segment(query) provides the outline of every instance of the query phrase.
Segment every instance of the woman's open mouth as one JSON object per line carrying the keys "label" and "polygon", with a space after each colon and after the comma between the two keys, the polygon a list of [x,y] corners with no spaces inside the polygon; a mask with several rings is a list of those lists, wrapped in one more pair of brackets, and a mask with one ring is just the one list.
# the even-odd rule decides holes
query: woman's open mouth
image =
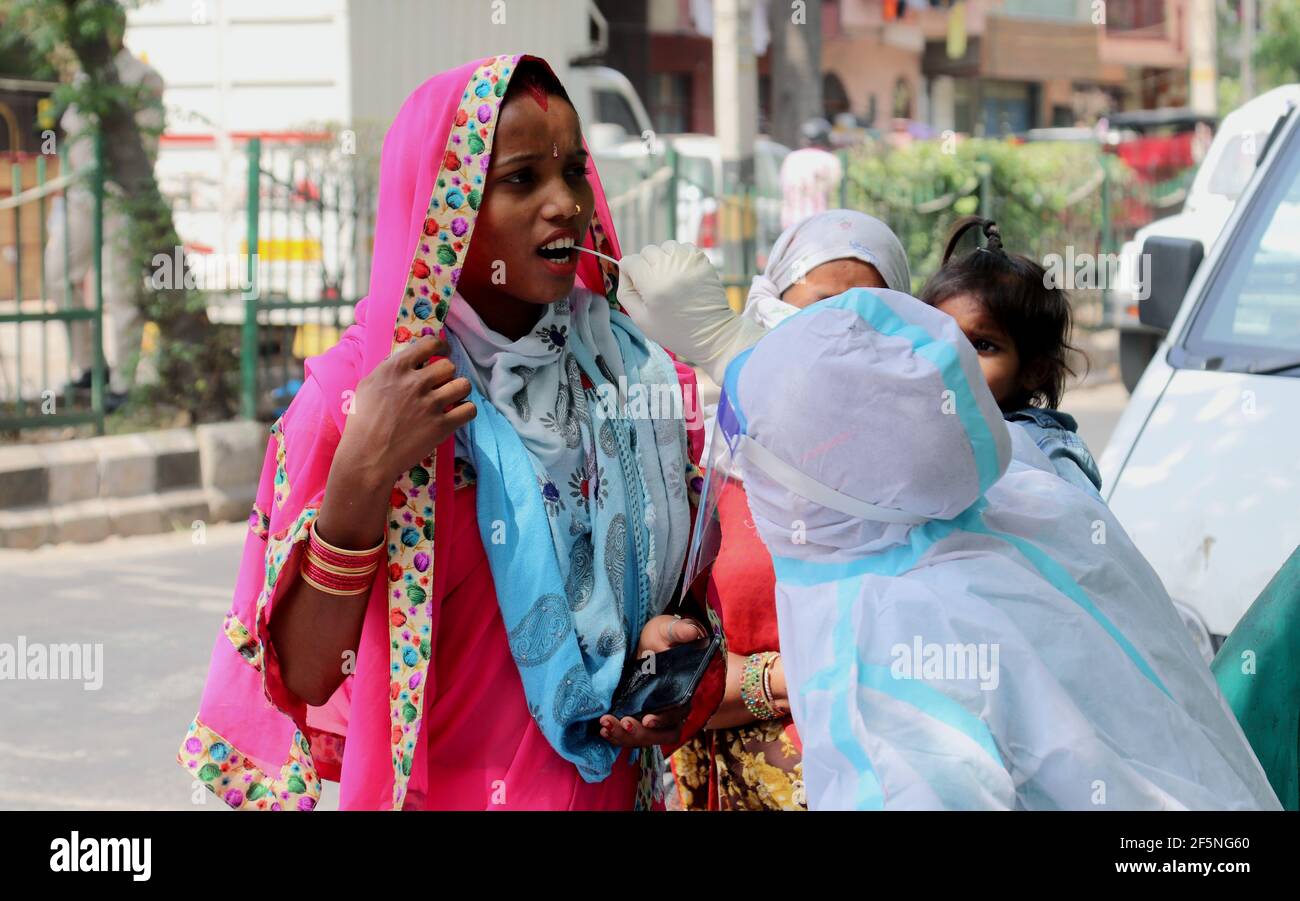
{"label": "woman's open mouth", "polygon": [[550,270],[557,275],[570,275],[576,270],[578,254],[573,248],[575,243],[574,239],[566,237],[556,239],[540,246],[536,252],[545,262]]}

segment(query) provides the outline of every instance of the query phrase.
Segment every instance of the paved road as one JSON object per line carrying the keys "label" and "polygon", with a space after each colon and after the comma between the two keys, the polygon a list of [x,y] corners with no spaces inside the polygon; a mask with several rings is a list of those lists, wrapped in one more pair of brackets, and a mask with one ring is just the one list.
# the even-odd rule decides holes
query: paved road
{"label": "paved road", "polygon": [[1095,456],[1099,460],[1128,400],[1128,393],[1118,380],[1097,384],[1087,384],[1068,391],[1061,406],[1075,417],[1079,424],[1079,433]]}
{"label": "paved road", "polygon": [[[176,751],[198,704],[212,647],[228,605],[246,529],[244,523],[210,526],[200,544],[189,533],[110,540],[95,545],[50,547],[34,552],[0,551],[0,642],[15,644],[20,634],[30,644],[102,643],[102,687],[88,691],[80,681],[0,681],[0,809],[193,809],[195,796],[206,810],[224,806],[205,789],[195,790],[185,772],[175,762]],[[323,808],[336,802],[329,786]]]}
{"label": "paved road", "polygon": [[[204,789],[196,790],[173,758],[198,703],[212,646],[228,605],[246,528],[242,523],[209,527],[199,544],[190,533],[109,540],[95,545],[50,547],[35,552],[0,551],[0,643],[16,644],[19,635],[30,644],[101,643],[103,648],[102,687],[87,691],[79,681],[0,681],[0,809],[193,809],[195,796],[207,810],[224,806]],[[1085,440],[1099,456],[1127,397],[1120,384],[1112,382],[1078,387],[1069,393],[1065,407],[1078,417]],[[337,805],[335,786],[326,783],[322,809]]]}

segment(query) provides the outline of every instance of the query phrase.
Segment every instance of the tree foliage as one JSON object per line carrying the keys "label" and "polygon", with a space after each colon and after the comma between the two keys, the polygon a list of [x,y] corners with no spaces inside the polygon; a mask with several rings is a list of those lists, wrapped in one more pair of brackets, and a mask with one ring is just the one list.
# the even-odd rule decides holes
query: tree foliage
{"label": "tree foliage", "polygon": [[[173,222],[170,206],[159,190],[137,114],[150,105],[160,106],[161,101],[142,85],[122,85],[113,59],[125,21],[125,8],[115,0],[0,0],[6,35],[20,35],[32,54],[61,71],[65,80],[54,96],[59,113],[73,103],[93,120],[105,143],[106,205],[119,211],[128,224],[125,235],[115,236],[120,243],[104,251],[128,254],[129,270],[141,276],[132,280],[134,301],[147,320],[158,324],[160,339],[151,361],[158,378],[135,388],[132,404],[175,409],[193,421],[227,418],[234,411],[236,359],[207,318],[203,293],[186,286],[184,277],[173,287],[155,288],[150,285],[154,256],[164,253],[170,259],[181,244]],[[85,72],[86,78],[72,79],[75,71]]]}
{"label": "tree foliage", "polygon": [[869,142],[849,154],[844,203],[884,220],[898,235],[910,260],[915,290],[938,268],[950,228],[959,217],[979,213],[999,222],[1006,249],[1038,259],[1073,247],[1076,253],[1114,252],[1132,215],[1144,215],[1131,201],[1142,199],[1132,171],[1112,155],[1100,153],[1095,145],[1064,143],[1019,143],[992,139],[918,141],[900,150]]}
{"label": "tree foliage", "polygon": [[1300,82],[1300,0],[1273,0],[1264,10],[1261,32],[1257,40],[1255,60],[1259,73],[1261,87],[1265,89],[1284,84]]}

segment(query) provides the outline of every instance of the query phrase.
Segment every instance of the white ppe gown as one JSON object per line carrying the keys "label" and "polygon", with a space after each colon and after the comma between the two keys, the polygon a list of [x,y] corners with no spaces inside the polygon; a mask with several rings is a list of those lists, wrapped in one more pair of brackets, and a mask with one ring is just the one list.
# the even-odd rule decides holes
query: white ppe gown
{"label": "white ppe gown", "polygon": [[786,320],[730,365],[723,387],[740,433],[736,454],[756,526],[775,561],[780,642],[793,713],[802,740],[804,780],[811,809],[1280,809],[1267,779],[1158,578],[1105,505],[1062,479],[1020,430],[1008,429],[979,370],[977,355],[950,317],[899,291],[855,289],[807,308]]}

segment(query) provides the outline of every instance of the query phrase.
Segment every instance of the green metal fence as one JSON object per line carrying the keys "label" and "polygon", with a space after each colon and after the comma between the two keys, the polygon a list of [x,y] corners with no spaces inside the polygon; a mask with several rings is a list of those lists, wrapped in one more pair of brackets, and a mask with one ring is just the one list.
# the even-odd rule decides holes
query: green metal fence
{"label": "green metal fence", "polygon": [[285,408],[301,384],[304,359],[328,349],[351,322],[352,308],[368,285],[375,205],[375,184],[372,164],[342,151],[332,134],[316,140],[270,143],[254,138],[247,143],[246,270],[241,348],[241,414],[249,418],[273,418]]}
{"label": "green metal fence", "polygon": [[[901,239],[911,264],[915,292],[938,267],[944,242],[955,220],[974,212],[1000,221],[1008,247],[1042,262],[1052,255],[1112,255],[1117,266],[1119,250],[1141,225],[1178,210],[1194,171],[1190,169],[1162,182],[1144,181],[1115,156],[1094,148],[984,142],[966,147],[960,160],[936,141],[901,152],[877,142],[839,152],[846,175],[833,202],[844,208],[862,210],[886,222]],[[661,157],[635,156],[641,167],[634,180],[627,174],[628,157],[598,161],[622,244],[628,250],[673,237],[710,247],[733,305],[737,308],[779,233],[781,198],[774,184],[753,187],[740,194],[722,194],[690,177],[699,167],[699,160],[679,171],[672,153]],[[1103,287],[1072,288],[1077,323],[1084,328],[1104,327],[1108,320]],[[1043,160],[1058,154],[1070,162],[1045,176]],[[710,240],[701,240],[701,210],[711,217]],[[1037,160],[1036,168],[1020,169],[1021,160]],[[665,221],[663,210],[677,211]]]}
{"label": "green metal fence", "polygon": [[[351,309],[368,285],[375,196],[374,161],[341,155],[328,136],[317,143],[271,144],[253,138],[247,145],[246,239],[248,287],[243,296],[241,410],[246,417],[270,418],[284,409],[301,383],[303,359],[328,348],[351,321]],[[911,263],[915,291],[937,267],[944,240],[954,220],[975,211],[1002,222],[1008,247],[1041,261],[1051,252],[1113,253],[1142,224],[1176,209],[1192,172],[1158,184],[1138,182],[1116,157],[1098,152],[1069,173],[1053,198],[1043,198],[1034,178],[1017,177],[1016,167],[982,161],[932,176],[864,178],[863,160],[887,158],[889,148],[865,146],[844,154],[846,176],[834,201],[845,208],[862,210],[885,221],[899,235]],[[780,229],[780,198],[773,186],[725,196],[693,181],[670,146],[657,154],[595,157],[624,252],[669,239],[703,241],[706,231],[732,303],[737,309]],[[1079,326],[1096,328],[1106,324],[1101,290],[1072,291]]]}
{"label": "green metal fence", "polygon": [[[0,218],[4,225],[4,252],[0,254],[0,433],[12,435],[21,430],[89,424],[101,435],[104,429],[106,372],[103,344],[103,264],[104,172],[102,138],[95,138],[94,164],[81,171],[67,172],[66,155],[60,155],[60,174],[49,179],[47,156],[14,157],[9,167],[9,195],[0,200]],[[85,282],[72,283],[71,196],[77,192],[90,199],[91,221],[90,259]],[[72,365],[73,329],[89,328],[92,359],[89,389],[74,389]],[[64,211],[56,236],[61,239],[63,260],[45,261],[50,244],[50,204],[61,197]],[[61,354],[66,358],[61,366],[56,360]]]}
{"label": "green metal fence", "polygon": [[[938,163],[918,157],[922,169],[940,171],[942,175],[899,178],[892,173],[897,161],[888,149],[869,145],[841,155],[846,174],[837,200],[842,207],[861,210],[885,221],[901,239],[911,264],[914,292],[940,266],[943,247],[954,223],[964,215],[977,214],[999,221],[1007,248],[1048,265],[1054,254],[1062,264],[1089,254],[1101,266],[1109,255],[1118,264],[1118,253],[1139,227],[1178,210],[1195,169],[1189,169],[1161,182],[1144,181],[1115,156],[1090,148],[1025,149],[1007,145],[989,147],[1003,159],[966,158],[961,165]],[[1103,328],[1109,323],[1105,284],[1078,286],[1068,282],[1078,325],[1084,328]],[[1014,163],[1028,154],[1058,153],[1069,154],[1070,164],[1049,177],[1034,171],[1024,172]]]}
{"label": "green metal fence", "polygon": [[[334,134],[289,141],[247,140],[243,240],[245,284],[234,311],[241,327],[241,413],[248,418],[272,418],[285,408],[301,384],[304,359],[328,349],[351,322],[352,308],[368,287],[377,184],[375,159],[343,152]],[[95,166],[50,178],[44,156],[9,166],[10,197],[0,196],[0,225],[10,228],[15,248],[0,255],[0,433],[85,423],[103,432],[107,375],[103,346],[103,148],[97,143]],[[1159,183],[1139,182],[1115,157],[1103,154],[1069,174],[1064,202],[1040,203],[1032,178],[1008,181],[1007,168],[981,164],[933,175],[872,178],[863,161],[886,159],[889,149],[867,146],[844,155],[846,177],[834,202],[881,217],[900,237],[912,263],[915,290],[936,267],[944,236],[957,217],[976,211],[1014,226],[1007,244],[1037,259],[1068,246],[1092,253],[1114,253],[1139,226],[1178,207],[1192,175],[1191,170]],[[780,198],[770,186],[737,195],[718,195],[710,185],[696,184],[671,147],[643,161],[597,157],[624,252],[672,238],[702,242],[708,232],[733,304],[738,306],[779,231]],[[51,203],[78,190],[93,198],[93,258],[83,291],[71,283],[69,261],[52,269],[46,260]],[[72,359],[61,360],[74,328],[88,328],[94,357],[89,388],[73,390]],[[1104,324],[1100,292],[1075,292],[1081,326]],[[23,253],[23,235],[36,235],[37,250]],[[60,226],[67,255],[67,215]]]}

